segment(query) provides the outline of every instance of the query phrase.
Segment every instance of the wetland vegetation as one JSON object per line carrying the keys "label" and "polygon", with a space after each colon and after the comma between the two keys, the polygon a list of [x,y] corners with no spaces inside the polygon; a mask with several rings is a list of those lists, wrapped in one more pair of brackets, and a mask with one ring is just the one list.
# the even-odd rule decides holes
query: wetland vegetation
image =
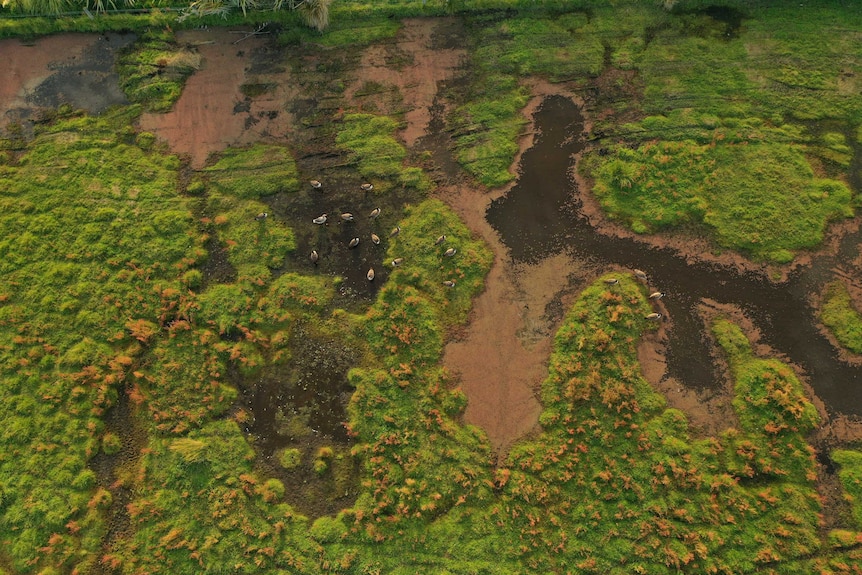
{"label": "wetland vegetation", "polygon": [[[705,434],[644,377],[637,346],[670,326],[647,316],[662,307],[629,271],[585,277],[554,334],[538,430],[499,455],[483,430],[462,420],[468,399],[441,363],[445,343],[463,329],[495,257],[438,192],[447,178],[430,153],[405,147],[398,135],[407,122],[402,93],[359,107],[365,96],[389,91],[364,79],[352,100],[343,94],[361,52],[393,39],[406,16],[456,14],[468,74],[445,85],[439,120],[466,185],[480,191],[510,183],[534,76],[555,83],[588,101],[590,146],[578,165],[606,212],[639,234],[695,230],[714,247],[777,266],[821,246],[830,222],[856,214],[862,125],[862,11],[847,3],[818,1],[799,8],[762,2],[647,2],[498,2],[477,4],[344,2],[333,6],[328,33],[299,28],[297,15],[281,15],[272,41],[301,91],[282,107],[296,122],[287,136],[219,150],[199,170],[138,124],[141,113],[170,110],[201,62],[173,30],[218,21],[164,15],[97,17],[95,26],[137,29],[138,38],[116,58],[119,81],[131,103],[96,116],[65,106],[7,126],[0,147],[0,500],[0,574],[291,573],[651,573],[854,573],[862,570],[862,452],[853,441],[822,455],[810,443],[823,418],[798,372],[783,358],[765,356],[732,313],[705,319],[705,332],[728,376],[734,418],[716,434]],[[859,316],[845,287],[836,281],[825,292],[820,318],[847,350],[859,354]],[[836,466],[843,505],[825,500],[821,456]],[[37,20],[6,25],[6,35],[38,32]],[[244,85],[249,101],[273,91],[267,81]],[[388,65],[399,70],[410,58],[388,51]]]}

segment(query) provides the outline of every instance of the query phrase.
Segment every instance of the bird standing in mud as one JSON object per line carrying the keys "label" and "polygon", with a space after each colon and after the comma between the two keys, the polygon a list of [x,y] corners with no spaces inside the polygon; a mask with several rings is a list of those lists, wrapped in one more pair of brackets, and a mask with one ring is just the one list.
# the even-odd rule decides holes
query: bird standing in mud
{"label": "bird standing in mud", "polygon": [[312,180],[311,179],[310,184],[314,189],[318,189],[318,190],[322,188],[322,184],[320,181],[316,180]]}
{"label": "bird standing in mud", "polygon": [[371,240],[373,244],[378,245],[379,245],[381,240],[380,239],[375,233],[371,233]]}
{"label": "bird standing in mud", "polygon": [[378,207],[371,211],[369,215],[370,218],[375,219],[379,216],[381,212],[381,208]]}
{"label": "bird standing in mud", "polygon": [[310,256],[310,261],[315,265],[317,265],[319,260],[319,254],[316,250],[312,250]]}
{"label": "bird standing in mud", "polygon": [[314,224],[321,225],[325,224],[327,220],[327,214],[325,213],[320,216],[312,220]]}
{"label": "bird standing in mud", "polygon": [[368,281],[373,281],[375,277],[375,272],[373,268],[370,268],[367,273],[366,277]]}
{"label": "bird standing in mud", "polygon": [[361,190],[368,192],[373,190],[374,186],[370,183],[365,183],[360,186]]}
{"label": "bird standing in mud", "polygon": [[342,221],[343,220],[347,222],[351,222],[355,219],[352,213],[346,212],[341,214]]}
{"label": "bird standing in mud", "polygon": [[348,246],[350,248],[354,248],[358,246],[360,242],[360,238],[359,237],[355,237],[349,241]]}
{"label": "bird standing in mud", "polygon": [[658,300],[665,296],[665,292],[658,291],[651,293],[648,297],[648,299],[654,300]]}

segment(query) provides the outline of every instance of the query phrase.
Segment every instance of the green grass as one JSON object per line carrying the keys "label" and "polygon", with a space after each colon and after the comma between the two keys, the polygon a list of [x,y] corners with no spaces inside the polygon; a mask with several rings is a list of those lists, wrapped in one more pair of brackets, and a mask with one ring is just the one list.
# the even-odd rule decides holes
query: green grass
{"label": "green grass", "polygon": [[592,172],[595,182],[594,191],[609,214],[626,222],[637,232],[647,232],[693,223],[706,226],[719,244],[758,258],[785,264],[800,249],[816,247],[822,240],[828,222],[841,217],[851,217],[853,213],[850,190],[842,182],[816,177],[799,147],[781,143],[762,142],[763,135],[749,131],[741,142],[726,141],[723,128],[713,130],[713,140],[707,145],[688,140],[647,143],[634,150],[618,147],[613,157]]}
{"label": "green grass", "polygon": [[530,94],[518,81],[522,76],[537,75],[558,81],[598,74],[602,67],[603,47],[597,35],[578,33],[588,25],[588,18],[579,12],[552,17],[538,17],[484,18],[480,16],[470,20],[474,45],[471,54],[473,71],[469,101],[458,107],[450,121],[454,131],[456,143],[455,155],[460,164],[481,183],[490,187],[502,186],[515,178],[510,169],[518,148],[518,140],[527,122],[521,112]]}
{"label": "green grass", "polygon": [[230,148],[221,153],[216,162],[203,170],[211,186],[219,193],[242,199],[258,199],[281,192],[298,192],[299,186],[296,164],[290,152],[284,146],[262,144],[258,143],[248,148]]}
{"label": "green grass", "polygon": [[2,165],[0,268],[0,351],[3,384],[0,391],[4,429],[0,451],[0,480],[4,503],[0,508],[0,539],[5,559],[17,573],[52,565],[88,570],[97,559],[106,527],[102,517],[108,502],[87,464],[96,453],[105,427],[100,418],[116,401],[118,389],[129,381],[144,349],[129,327],[140,318],[156,333],[172,318],[159,294],[178,286],[177,276],[203,258],[202,237],[193,230],[191,214],[185,200],[177,194],[177,158],[140,148],[128,125],[139,111],[134,107],[95,118],[66,118],[42,129],[19,160]]}
{"label": "green grass", "polygon": [[835,281],[825,286],[820,312],[820,318],[823,323],[835,337],[840,345],[853,353],[862,353],[862,315],[854,308],[849,294],[844,284],[839,281]]}
{"label": "green grass", "polygon": [[264,479],[254,473],[252,465],[255,455],[236,424],[230,421],[214,421],[182,438],[152,441],[139,470],[139,495],[128,508],[134,534],[117,549],[102,559],[110,565],[121,566],[128,572],[171,572],[179,575],[197,573],[259,573],[263,570],[284,570],[291,573],[318,573],[313,561],[315,547],[308,535],[307,519],[296,513],[283,500],[285,486],[275,479]]}
{"label": "green grass", "polygon": [[419,168],[405,166],[406,150],[394,137],[393,133],[398,127],[398,123],[390,117],[367,114],[347,114],[339,128],[336,138],[336,145],[341,149],[351,153],[351,163],[356,165],[359,172],[367,181],[375,186],[375,192],[384,192],[392,187],[392,181],[399,183],[402,187],[424,192],[428,191],[431,185],[430,180]]}
{"label": "green grass", "polygon": [[[641,121],[620,125],[611,120],[601,120],[596,127],[617,139],[610,155],[588,158],[581,167],[596,177],[596,191],[609,213],[640,233],[691,224],[706,229],[719,244],[758,259],[779,263],[789,262],[799,250],[818,246],[829,220],[853,214],[849,191],[844,183],[852,155],[845,139],[859,125],[862,109],[854,93],[862,67],[862,56],[853,25],[861,16],[824,1],[804,6],[765,7],[756,3],[741,9],[745,17],[736,37],[724,36],[725,23],[678,7],[672,17],[648,13],[640,24],[631,26],[629,35],[612,34],[605,37],[614,51],[612,62],[638,71],[643,86],[643,100],[612,104],[613,111],[641,115]],[[613,11],[595,13],[593,27],[600,29]],[[821,134],[820,120],[842,128]]]}
{"label": "green grass", "polygon": [[117,63],[117,71],[120,77],[120,85],[130,102],[141,104],[147,111],[162,112],[170,110],[180,95],[186,79],[200,67],[201,56],[188,48],[177,45],[173,31],[168,27],[160,30],[149,30],[119,55]]}
{"label": "green grass", "polygon": [[[729,354],[737,381],[735,407],[740,415],[740,429],[729,429],[717,438],[691,439],[686,418],[679,410],[666,408],[664,399],[641,377],[635,347],[642,332],[655,326],[643,318],[651,311],[641,285],[629,278],[620,278],[620,283],[609,288],[600,278],[580,295],[556,335],[548,378],[543,385],[542,435],[516,446],[497,478],[503,490],[491,513],[519,542],[508,549],[531,571],[593,573],[756,573],[778,562],[780,572],[807,572],[782,567],[818,551],[818,500],[814,485],[814,462],[804,437],[816,422],[814,408],[801,395],[801,387],[787,366],[753,358],[747,340],[729,323],[720,342]],[[749,375],[764,366],[774,370],[765,382]],[[778,415],[764,406],[778,401],[785,407]],[[757,408],[749,409],[742,398],[755,396]]]}
{"label": "green grass", "polygon": [[[207,199],[208,211],[213,216],[206,220],[214,229],[222,246],[227,249],[228,259],[239,275],[240,282],[247,281],[261,285],[269,278],[273,270],[283,266],[287,254],[295,249],[296,243],[292,230],[274,216],[269,214],[269,209],[260,199],[280,192],[295,193],[299,188],[296,164],[288,150],[281,146],[257,144],[249,148],[232,148],[225,151],[214,165],[206,168],[200,174],[209,192]],[[258,214],[267,213],[267,218],[258,219]]]}

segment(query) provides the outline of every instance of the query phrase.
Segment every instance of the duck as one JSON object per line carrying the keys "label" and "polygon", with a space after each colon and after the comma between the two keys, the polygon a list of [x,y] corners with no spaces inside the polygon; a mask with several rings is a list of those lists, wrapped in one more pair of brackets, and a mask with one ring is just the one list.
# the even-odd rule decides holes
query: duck
{"label": "duck", "polygon": [[660,313],[656,312],[649,314],[645,316],[645,319],[656,321],[661,319],[664,316]]}
{"label": "duck", "polygon": [[394,237],[398,235],[399,234],[401,230],[400,226],[395,226],[391,231],[390,233],[390,237]]}
{"label": "duck", "polygon": [[373,219],[378,217],[379,216],[381,212],[381,208],[377,207],[369,213],[369,217]]}
{"label": "duck", "polygon": [[355,237],[349,241],[348,246],[350,248],[354,248],[358,246],[360,242],[360,238],[359,237]]}
{"label": "duck", "polygon": [[443,255],[447,257],[451,257],[455,255],[458,251],[454,248],[450,248],[445,251]]}
{"label": "duck", "polygon": [[314,189],[320,189],[322,188],[322,184],[320,181],[316,180],[312,180],[311,179],[310,184]]}
{"label": "duck", "polygon": [[453,280],[445,280],[444,282],[443,280],[443,285],[450,288],[454,287],[456,284],[457,283]]}
{"label": "duck", "polygon": [[312,250],[310,256],[310,261],[316,266],[319,260],[319,254],[316,250]]}
{"label": "duck", "polygon": [[444,242],[446,238],[446,235],[444,234],[440,236],[435,240],[435,245],[438,245]]}
{"label": "duck", "polygon": [[373,268],[370,268],[367,273],[366,277],[368,281],[373,281],[375,277],[375,272]]}
{"label": "duck", "polygon": [[380,239],[375,233],[371,233],[371,240],[375,245],[379,245],[381,240]]}
{"label": "duck", "polygon": [[341,216],[342,220],[350,222],[354,221],[354,217],[352,213],[346,212],[341,214]]}
{"label": "duck", "polygon": [[391,263],[393,267],[397,267],[401,265],[403,261],[403,258],[401,257],[397,258],[395,258]]}
{"label": "duck", "polygon": [[260,221],[264,220],[268,217],[268,213],[266,212],[262,212],[257,215],[256,215],[254,219],[258,221]]}
{"label": "duck", "polygon": [[372,191],[374,187],[371,183],[363,183],[360,187],[362,190],[368,192],[368,191]]}
{"label": "duck", "polygon": [[314,224],[321,225],[325,224],[327,220],[327,214],[325,213],[320,216],[312,220]]}
{"label": "duck", "polygon": [[658,300],[665,296],[665,292],[658,291],[651,293],[648,297],[649,299],[654,300]]}

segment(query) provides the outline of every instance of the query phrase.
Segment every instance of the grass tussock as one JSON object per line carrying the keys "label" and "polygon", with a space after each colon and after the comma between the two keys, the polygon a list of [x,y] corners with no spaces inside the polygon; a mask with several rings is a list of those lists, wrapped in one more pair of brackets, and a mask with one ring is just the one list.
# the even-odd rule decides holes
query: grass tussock
{"label": "grass tussock", "polygon": [[[818,496],[814,488],[814,462],[804,437],[816,422],[816,411],[805,399],[792,371],[782,364],[753,358],[747,341],[732,324],[722,324],[720,342],[731,358],[737,383],[735,405],[740,416],[740,429],[729,429],[720,436],[696,441],[689,434],[684,414],[666,407],[664,400],[640,375],[635,346],[640,334],[651,327],[644,315],[651,311],[640,283],[622,277],[619,284],[610,287],[600,279],[582,293],[555,337],[549,376],[543,386],[542,435],[515,447],[505,468],[497,472],[501,499],[492,512],[510,532],[520,534],[520,546],[509,551],[531,570],[551,572],[573,565],[577,573],[667,573],[675,571],[753,573],[774,562],[791,563],[818,551]],[[753,408],[742,398],[753,397]]]}
{"label": "grass tussock", "polygon": [[201,56],[187,47],[182,47],[177,44],[172,30],[168,28],[148,31],[118,56],[117,69],[120,76],[120,85],[130,102],[141,104],[147,111],[164,112],[169,111],[181,94],[185,80],[201,66]]}
{"label": "grass tussock", "polygon": [[835,281],[826,286],[820,311],[820,319],[833,335],[841,346],[853,353],[858,354],[862,353],[862,316],[853,305],[849,294],[844,284],[839,281]]}
{"label": "grass tussock", "polygon": [[816,177],[799,147],[781,143],[763,142],[755,133],[740,142],[726,141],[723,129],[715,129],[711,143],[702,144],[692,141],[667,141],[645,143],[635,150],[618,147],[613,156],[590,174],[595,178],[594,191],[609,214],[628,222],[635,231],[643,233],[693,223],[707,226],[721,245],[747,253],[756,258],[785,263],[792,259],[794,251],[817,246],[822,241],[828,221],[853,215],[850,189],[842,182]]}
{"label": "grass tussock", "polygon": [[424,192],[430,189],[431,182],[420,168],[405,166],[406,150],[394,137],[393,133],[398,127],[398,123],[390,117],[367,114],[350,114],[345,116],[336,138],[336,143],[339,148],[350,152],[352,159],[359,172],[365,179],[374,184],[377,191],[385,191],[391,187],[393,181],[399,183],[402,187]]}
{"label": "grass tussock", "polygon": [[69,117],[41,129],[22,156],[0,168],[3,239],[0,243],[2,258],[0,320],[0,402],[5,430],[0,448],[0,534],[5,560],[18,572],[64,564],[86,571],[97,561],[106,527],[103,514],[110,504],[111,494],[96,486],[96,475],[87,465],[97,453],[105,427],[101,417],[116,403],[118,392],[133,381],[148,338],[164,329],[173,318],[162,293],[179,287],[178,276],[203,258],[202,238],[194,229],[187,201],[177,194],[177,158],[139,147],[129,125],[138,109],[113,111],[99,118]]}
{"label": "grass tussock", "polygon": [[250,148],[226,150],[213,166],[204,169],[201,175],[208,189],[208,211],[213,215],[205,221],[211,225],[228,255],[228,260],[242,279],[262,285],[271,274],[271,270],[282,267],[287,254],[295,249],[296,242],[292,230],[276,218],[269,215],[269,208],[259,199],[281,192],[296,192],[299,188],[296,165],[288,150],[280,146],[258,144]]}

